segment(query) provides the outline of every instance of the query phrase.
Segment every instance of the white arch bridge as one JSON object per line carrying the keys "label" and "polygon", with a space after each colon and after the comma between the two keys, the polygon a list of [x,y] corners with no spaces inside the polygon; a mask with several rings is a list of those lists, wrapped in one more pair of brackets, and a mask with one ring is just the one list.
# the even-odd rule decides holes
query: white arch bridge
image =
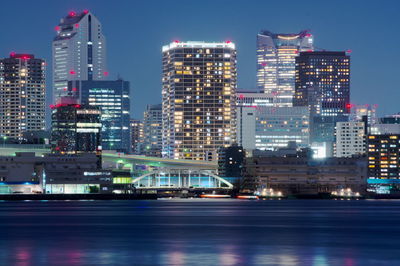
{"label": "white arch bridge", "polygon": [[233,184],[223,178],[216,175],[211,171],[207,170],[198,170],[176,169],[166,169],[164,170],[159,170],[147,173],[143,175],[132,180],[133,186],[137,189],[160,189],[164,190],[187,189],[233,189]]}

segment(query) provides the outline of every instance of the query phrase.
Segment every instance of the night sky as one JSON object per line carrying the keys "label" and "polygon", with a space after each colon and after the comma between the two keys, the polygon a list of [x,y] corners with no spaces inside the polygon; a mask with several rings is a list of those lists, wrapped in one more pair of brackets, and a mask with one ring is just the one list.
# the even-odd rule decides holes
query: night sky
{"label": "night sky", "polygon": [[256,34],[262,29],[285,33],[296,33],[303,29],[311,29],[316,47],[331,50],[344,50],[351,49],[351,95],[352,103],[361,104],[378,104],[378,113],[382,115],[400,112],[398,104],[400,93],[400,21],[398,13],[400,9],[400,2],[396,1],[288,1],[219,1],[213,0],[191,1],[76,0],[72,1],[62,0],[19,1],[1,1],[0,25],[2,25],[0,47],[0,57],[7,57],[11,51],[33,54],[48,61],[47,82],[48,98],[51,99],[51,43],[55,33],[54,28],[62,17],[70,11],[81,11],[87,8],[96,15],[102,23],[107,42],[108,69],[112,78],[121,77],[131,82],[132,116],[141,118],[146,104],[155,104],[161,102],[161,46],[173,40],[185,41],[189,40],[220,41],[231,40],[236,43],[238,54],[238,88],[251,89],[255,87],[256,79]]}

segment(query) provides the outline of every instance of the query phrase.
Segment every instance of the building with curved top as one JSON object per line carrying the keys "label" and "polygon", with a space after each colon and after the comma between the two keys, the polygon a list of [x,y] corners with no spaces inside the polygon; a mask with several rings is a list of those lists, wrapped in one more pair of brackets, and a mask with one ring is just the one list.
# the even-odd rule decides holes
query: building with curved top
{"label": "building with curved top", "polygon": [[106,66],[106,41],[102,31],[102,27],[98,19],[88,10],[79,13],[71,11],[66,17],[62,18],[59,24],[55,27],[56,35],[52,43],[53,49],[53,95],[55,104],[62,96],[75,96],[75,92],[68,88],[68,81],[73,80],[102,80],[107,78],[108,74]]}
{"label": "building with curved top", "polygon": [[278,33],[273,33],[264,29],[257,36],[257,87],[259,91],[274,95],[278,98],[282,98],[281,102],[284,98],[288,103],[291,103],[295,88],[295,57],[302,51],[314,51],[313,40],[313,36],[306,30],[294,34]]}

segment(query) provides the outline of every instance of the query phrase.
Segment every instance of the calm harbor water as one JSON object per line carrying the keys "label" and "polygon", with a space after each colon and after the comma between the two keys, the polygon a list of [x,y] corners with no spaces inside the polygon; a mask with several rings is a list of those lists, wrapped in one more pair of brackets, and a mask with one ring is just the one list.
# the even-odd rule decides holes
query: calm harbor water
{"label": "calm harbor water", "polygon": [[193,200],[126,201],[58,201],[0,202],[0,265],[188,265],[388,265],[400,265],[400,201],[372,201],[367,200],[351,201],[312,200],[250,201],[197,199]]}

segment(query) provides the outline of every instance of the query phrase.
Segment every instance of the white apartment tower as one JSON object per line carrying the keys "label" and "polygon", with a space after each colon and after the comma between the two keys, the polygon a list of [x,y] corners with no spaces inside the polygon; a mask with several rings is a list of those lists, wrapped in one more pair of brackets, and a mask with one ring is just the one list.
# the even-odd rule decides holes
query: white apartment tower
{"label": "white apartment tower", "polygon": [[359,122],[352,121],[348,122],[336,122],[336,138],[335,153],[335,157],[351,157],[355,155],[365,154],[365,141],[366,135],[365,122]]}
{"label": "white apartment tower", "polygon": [[72,88],[68,88],[68,81],[73,80],[103,80],[107,78],[108,74],[106,66],[106,41],[102,32],[102,28],[98,19],[90,12],[86,10],[80,13],[71,12],[65,17],[61,19],[60,23],[55,28],[57,34],[53,41],[53,99],[56,103],[62,96],[75,96],[75,92]]}
{"label": "white apartment tower", "polygon": [[162,98],[163,124],[163,156],[167,158],[197,160],[215,160],[216,151],[221,147],[227,147],[236,141],[235,102],[236,80],[237,76],[236,69],[236,51],[235,46],[231,41],[217,43],[199,42],[182,42],[176,41],[162,47],[163,59]]}

